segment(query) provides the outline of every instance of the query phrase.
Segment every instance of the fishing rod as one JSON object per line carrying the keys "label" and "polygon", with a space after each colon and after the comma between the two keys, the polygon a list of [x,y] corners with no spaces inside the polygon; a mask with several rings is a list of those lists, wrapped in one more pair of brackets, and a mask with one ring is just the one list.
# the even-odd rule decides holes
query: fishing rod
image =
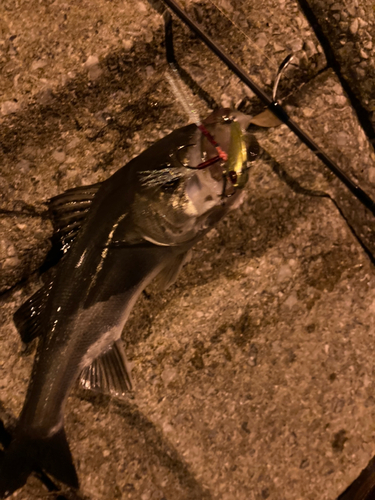
{"label": "fishing rod", "polygon": [[370,196],[347,175],[315,142],[309,135],[300,128],[298,124],[294,122],[280,104],[276,100],[274,95],[271,99],[231,57],[224,52],[220,45],[210,38],[200,26],[192,19],[187,14],[174,0],[162,0],[177,16],[181,20],[188,26],[233,73],[265,103],[269,110],[295,134],[345,185],[358,200],[375,215],[375,203]]}

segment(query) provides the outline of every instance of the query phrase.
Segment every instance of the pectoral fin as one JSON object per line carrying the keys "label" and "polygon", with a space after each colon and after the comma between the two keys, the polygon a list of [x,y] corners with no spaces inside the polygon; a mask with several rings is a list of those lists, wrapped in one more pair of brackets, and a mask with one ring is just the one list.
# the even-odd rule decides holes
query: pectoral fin
{"label": "pectoral fin", "polygon": [[191,256],[191,251],[189,250],[188,252],[180,254],[173,258],[162,270],[158,275],[156,279],[158,284],[161,289],[165,290],[175,282],[183,266],[190,260]]}
{"label": "pectoral fin", "polygon": [[92,364],[85,368],[82,372],[79,379],[80,384],[86,389],[95,390],[117,396],[121,396],[132,389],[131,367],[129,362],[126,357],[123,346],[122,341],[118,339],[111,347],[92,362]]}

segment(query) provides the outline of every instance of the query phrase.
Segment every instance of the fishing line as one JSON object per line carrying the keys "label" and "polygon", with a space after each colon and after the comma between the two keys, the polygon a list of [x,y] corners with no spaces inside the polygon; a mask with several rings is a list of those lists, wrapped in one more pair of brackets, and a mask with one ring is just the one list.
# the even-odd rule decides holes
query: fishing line
{"label": "fishing line", "polygon": [[[175,96],[179,101],[192,122],[196,124],[197,126],[201,125],[200,117],[197,111],[193,108],[192,103],[188,101],[182,88],[181,82],[178,76],[177,70],[173,63],[170,63],[171,70],[166,72],[166,77],[168,81]],[[175,75],[172,74],[175,73]]]}
{"label": "fishing line", "polygon": [[174,64],[170,62],[170,72],[166,72],[166,77],[176,98],[179,100],[190,119],[199,129],[207,139],[215,148],[219,156],[210,159],[198,165],[196,168],[201,169],[205,168],[220,159],[224,161],[228,161],[228,154],[223,150],[215,139],[206,128],[201,121],[199,115],[187,98],[182,87],[182,83],[179,77],[177,68]]}

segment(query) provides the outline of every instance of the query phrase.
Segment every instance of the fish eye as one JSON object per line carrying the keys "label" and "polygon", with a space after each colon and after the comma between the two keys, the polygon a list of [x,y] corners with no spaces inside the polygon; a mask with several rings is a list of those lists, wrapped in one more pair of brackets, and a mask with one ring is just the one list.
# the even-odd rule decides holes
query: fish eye
{"label": "fish eye", "polygon": [[234,120],[235,122],[235,117],[232,111],[231,110],[227,110],[221,117],[221,122],[224,124],[231,124]]}

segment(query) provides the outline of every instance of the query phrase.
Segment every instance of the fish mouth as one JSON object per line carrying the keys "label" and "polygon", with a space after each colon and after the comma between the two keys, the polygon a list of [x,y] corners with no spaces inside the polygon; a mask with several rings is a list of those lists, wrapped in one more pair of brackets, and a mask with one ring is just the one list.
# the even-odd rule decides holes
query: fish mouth
{"label": "fish mouth", "polygon": [[[206,169],[198,171],[190,178],[186,185],[186,194],[194,207],[198,216],[202,215],[209,210],[220,203],[223,189],[223,173],[222,168],[219,164],[217,168],[213,165]],[[214,176],[212,173],[212,168],[214,172]]]}

